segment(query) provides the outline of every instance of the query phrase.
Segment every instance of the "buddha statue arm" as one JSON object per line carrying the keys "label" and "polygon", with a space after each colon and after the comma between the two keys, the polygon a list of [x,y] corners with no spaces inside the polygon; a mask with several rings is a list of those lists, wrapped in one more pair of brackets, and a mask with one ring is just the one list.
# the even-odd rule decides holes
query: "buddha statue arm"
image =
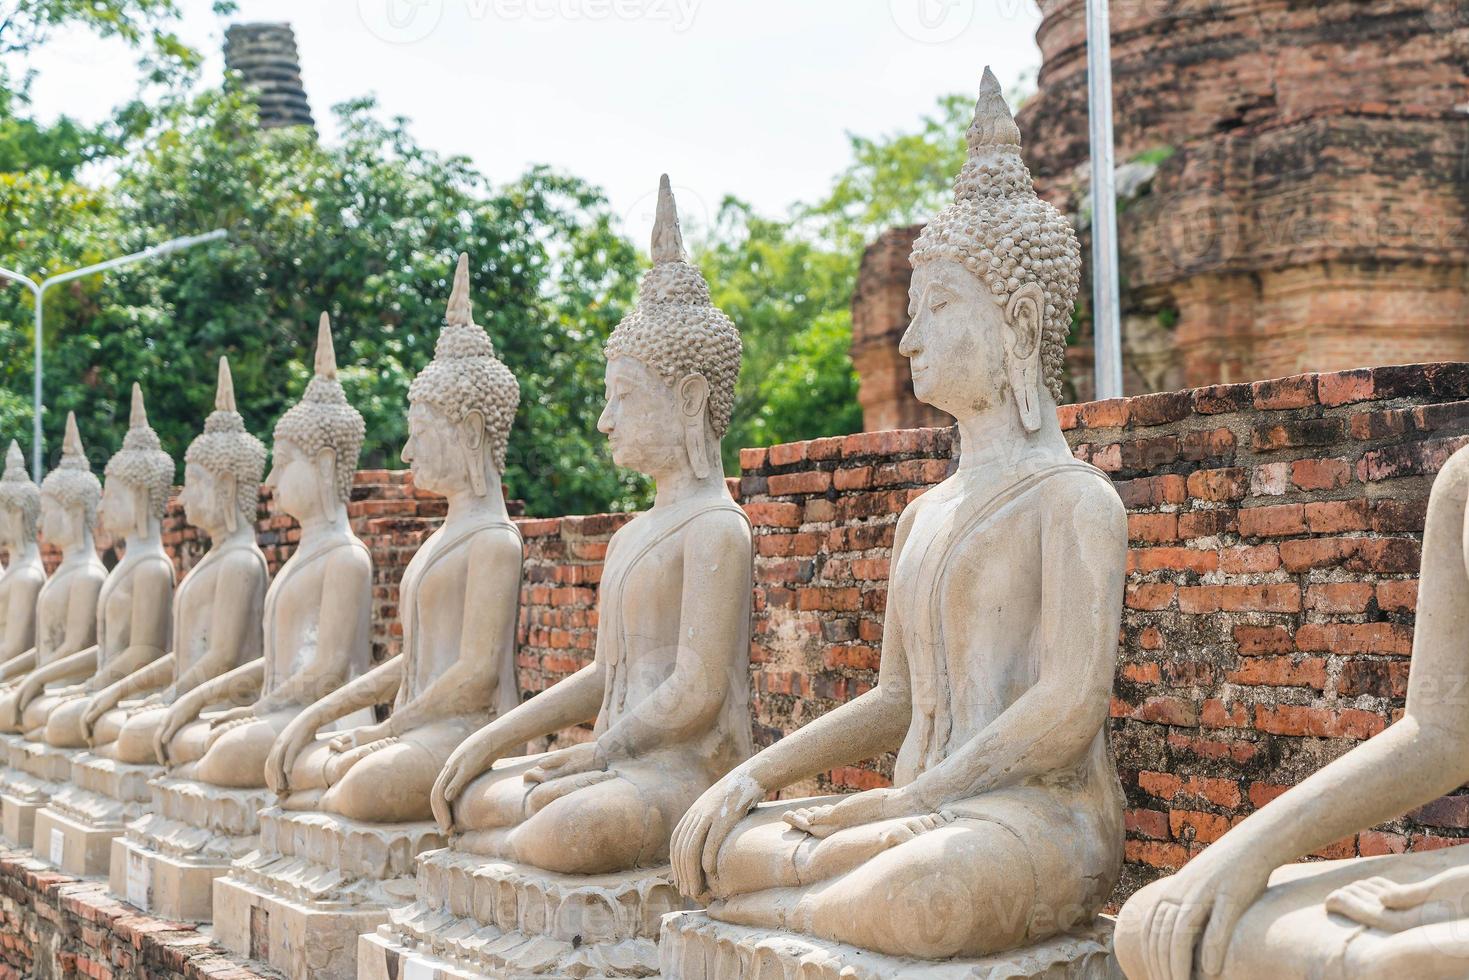
{"label": "buddha statue arm", "polygon": [[168,653],[148,663],[126,676],[104,687],[90,698],[82,717],[81,724],[89,740],[97,721],[121,702],[140,693],[155,692],[167,685],[173,675],[176,654]]}
{"label": "buddha statue arm", "polygon": [[32,671],[21,681],[17,694],[11,704],[14,711],[14,719],[0,719],[12,725],[17,724],[26,707],[43,691],[46,685],[60,681],[73,680],[85,677],[96,669],[97,648],[93,646],[86,649],[54,661]]}
{"label": "buddha statue arm", "polygon": [[972,739],[954,749],[944,760],[917,777],[910,789],[933,813],[950,803],[1078,765],[1106,723],[1114,674],[1126,571],[1127,517],[1115,493],[1083,474],[1079,496],[1063,494],[1047,502],[1042,515],[1041,573],[1042,593],[1036,645],[1039,673],[1035,683]]}
{"label": "buddha statue arm", "polygon": [[[281,795],[289,793],[289,774],[299,754],[313,742],[321,728],[356,711],[386,702],[393,697],[401,682],[404,658],[401,654],[377,666],[367,673],[312,704],[291,720],[276,739],[266,760],[266,781],[269,788]],[[366,730],[380,730],[382,725],[371,725]]]}
{"label": "buddha statue arm", "polygon": [[33,669],[37,659],[37,652],[35,648],[31,648],[0,664],[0,683],[12,682],[18,679]]}
{"label": "buddha statue arm", "polygon": [[237,704],[247,704],[257,696],[264,679],[265,662],[262,656],[197,686],[182,695],[173,703],[154,736],[155,750],[161,764],[168,765],[167,748],[169,742],[180,729],[198,717],[203,710],[211,704],[226,701]]}
{"label": "buddha statue arm", "polygon": [[34,609],[43,580],[39,572],[28,573],[24,571],[18,574],[13,569],[7,583],[7,604],[4,634],[0,638],[4,645],[0,649],[0,663],[7,664],[14,658],[23,654],[32,647],[34,639]]}
{"label": "buddha statue arm", "polygon": [[482,713],[495,704],[502,661],[514,657],[521,574],[522,545],[519,537],[506,529],[498,528],[479,533],[469,546],[459,657],[414,698],[394,711],[382,726],[386,735],[401,735],[414,728],[437,719],[460,714]]}
{"label": "buddha statue arm", "polygon": [[171,598],[173,579],[170,568],[161,562],[150,562],[133,572],[133,593],[129,639],[129,646],[100,668],[84,685],[83,693],[90,695],[130,675],[140,668],[164,655],[171,618]]}
{"label": "buddha statue arm", "polygon": [[70,587],[67,599],[63,638],[53,654],[53,661],[68,657],[95,645],[97,640],[97,604],[105,575],[100,573],[100,566],[96,575],[79,571]]}
{"label": "buddha statue arm", "polygon": [[308,705],[340,687],[350,672],[353,653],[367,640],[361,633],[364,626],[364,604],[371,599],[371,565],[367,553],[358,547],[345,547],[328,557],[323,581],[321,607],[317,624],[317,647],[314,655],[293,674],[265,693],[253,708],[253,714],[258,717],[277,710]]}
{"label": "buddha statue arm", "polygon": [[474,734],[454,751],[439,774],[432,791],[431,800],[436,820],[446,829],[452,827],[450,807],[468,783],[490,769],[495,762],[530,741],[594,719],[600,707],[604,691],[604,670],[600,661],[595,661],[571,676],[498,718]]}
{"label": "buddha statue arm", "polygon": [[688,529],[683,541],[683,588],[677,634],[679,641],[673,670],[649,696],[632,707],[598,739],[594,757],[599,768],[701,735],[713,726],[729,695],[730,679],[736,674],[731,659],[744,654],[731,639],[745,634],[742,618],[750,616],[747,597],[751,588],[751,541],[748,526],[738,514],[718,510],[703,517]]}
{"label": "buddha statue arm", "polygon": [[[173,701],[244,662],[244,653],[253,647],[257,650],[262,628],[259,594],[264,591],[264,575],[255,557],[247,553],[225,554],[210,597],[208,643],[207,649],[186,669],[180,673],[163,695],[164,702]],[[174,637],[175,645],[186,642],[184,637]]]}

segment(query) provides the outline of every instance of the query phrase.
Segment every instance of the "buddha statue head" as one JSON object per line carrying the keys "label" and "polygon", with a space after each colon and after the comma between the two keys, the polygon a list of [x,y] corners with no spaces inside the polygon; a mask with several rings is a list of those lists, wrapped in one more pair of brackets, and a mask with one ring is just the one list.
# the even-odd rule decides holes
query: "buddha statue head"
{"label": "buddha statue head", "polygon": [[129,427],[121,449],[106,464],[99,516],[101,527],[117,537],[148,536],[151,527],[161,522],[172,486],[175,461],[163,450],[157,433],[149,426],[141,386],[133,384]]}
{"label": "buddha statue head", "polygon": [[973,123],[967,133],[968,159],[955,183],[955,201],[928,224],[917,240],[911,257],[914,272],[910,294],[911,323],[899,348],[910,360],[916,397],[962,420],[994,408],[1002,399],[1012,399],[1026,432],[1037,432],[1062,398],[1065,348],[1081,271],[1080,248],[1069,220],[1037,195],[1020,152],[1020,134],[993,73],[986,67]]}
{"label": "buddha statue head", "polygon": [[274,429],[272,469],[264,484],[274,488],[277,502],[285,512],[303,522],[315,517],[332,518],[345,511],[365,433],[364,418],[349,404],[337,374],[337,367],[328,314],[320,315],[314,375],[300,401],[284,414]]}
{"label": "buddha statue head", "polygon": [[7,451],[3,474],[0,478],[0,542],[9,550],[11,562],[23,548],[35,540],[39,524],[41,508],[40,490],[32,480],[26,468],[24,456],[17,442],[12,440]]}
{"label": "buddha statue head", "polygon": [[41,485],[41,532],[49,543],[65,551],[86,543],[95,524],[101,496],[101,483],[91,470],[79,433],[74,413],[68,412],[61,459],[57,467],[46,476]]}
{"label": "buddha statue head", "polygon": [[192,441],[185,453],[185,482],[180,498],[188,522],[215,537],[234,533],[239,527],[252,526],[257,516],[260,484],[263,477],[266,449],[260,441],[246,430],[243,418],[237,410],[228,359],[222,356],[219,361],[215,409],[206,419],[204,432]]}
{"label": "buddha statue head", "polygon": [[493,345],[485,330],[473,322],[469,291],[468,254],[460,253],[445,319],[432,360],[414,379],[409,390],[409,437],[401,455],[411,467],[416,487],[445,496],[468,488],[479,498],[496,491],[504,469],[508,435],[519,404],[520,390],[516,378],[496,356]]}
{"label": "buddha statue head", "polygon": [[613,331],[606,346],[608,403],[598,426],[608,436],[615,463],[656,477],[668,469],[669,459],[686,458],[695,476],[702,479],[721,471],[719,443],[729,425],[743,348],[735,323],[712,303],[709,287],[700,271],[686,260],[670,178],[662,176],[652,246],[653,266],[642,281],[638,303]]}

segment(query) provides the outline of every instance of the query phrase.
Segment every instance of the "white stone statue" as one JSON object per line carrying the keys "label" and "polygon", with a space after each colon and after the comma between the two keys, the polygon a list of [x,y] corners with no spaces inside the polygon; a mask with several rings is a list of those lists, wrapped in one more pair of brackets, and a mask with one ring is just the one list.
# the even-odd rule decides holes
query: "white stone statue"
{"label": "white stone statue", "polygon": [[[215,937],[239,954],[259,956],[259,922],[267,921],[266,957],[272,965],[298,980],[356,976],[357,936],[387,921],[388,909],[412,901],[415,856],[446,841],[432,820],[429,793],[444,762],[467,737],[519,703],[514,657],[524,545],[506,510],[501,481],[509,433],[519,402],[519,386],[471,315],[468,255],[461,254],[436,355],[409,387],[409,438],[402,455],[413,471],[415,491],[444,495],[448,501],[447,518],[419,548],[401,578],[399,602],[404,652],[307,708],[285,727],[266,760],[266,777],[280,804],[262,813],[261,845],[214,885]],[[379,703],[394,705],[387,721],[343,732],[329,731],[332,725]]]}
{"label": "white stone statue", "polygon": [[1469,848],[1457,847],[1355,859],[1292,864],[1303,856],[1449,794],[1468,780],[1469,717],[1463,700],[1464,638],[1469,630],[1469,449],[1461,449],[1448,460],[1434,483],[1428,505],[1406,707],[1402,719],[1246,818],[1171,877],[1151,883],[1127,901],[1117,921],[1117,957],[1130,980],[1187,980],[1193,976],[1259,980],[1403,978],[1438,980],[1469,977]]}
{"label": "white stone statue", "polygon": [[[639,304],[614,331],[607,345],[607,405],[598,426],[608,437],[615,463],[650,475],[658,486],[653,507],[616,532],[609,544],[599,598],[598,644],[593,663],[480,730],[453,753],[433,788],[433,809],[442,827],[455,833],[450,848],[421,858],[417,904],[394,919],[381,938],[399,956],[404,941],[463,958],[477,972],[543,971],[562,975],[645,976],[655,969],[658,914],[681,906],[666,869],[670,834],[698,794],[751,753],[748,665],[752,586],[752,546],[748,520],[729,494],[722,472],[720,441],[728,425],[742,349],[736,326],[713,305],[703,276],[685,258],[668,178],[661,185],[651,270],[642,283]],[[525,743],[585,722],[594,722],[593,739],[546,754],[517,758]],[[488,879],[502,882],[497,901],[465,910],[453,896]],[[457,942],[456,936],[496,924],[510,938],[489,946]],[[467,917],[460,931],[433,924],[451,901],[454,915]]]}
{"label": "white stone statue", "polygon": [[36,600],[46,578],[36,538],[41,512],[40,491],[27,472],[25,460],[18,444],[12,439],[7,453],[4,472],[0,479],[0,537],[8,554],[8,563],[0,580],[0,668],[35,646]]}
{"label": "white stone statue", "polygon": [[255,541],[255,522],[266,453],[264,445],[247,431],[237,408],[228,361],[221,356],[214,412],[207,418],[203,432],[190,444],[185,456],[185,482],[180,498],[186,520],[206,534],[212,547],[181,581],[174,599],[171,652],[99,690],[88,701],[77,723],[96,755],[132,765],[156,765],[155,736],[171,705],[204,683],[257,658],[261,655],[263,602],[270,577],[266,560]]}
{"label": "white stone statue", "polygon": [[[681,891],[710,901],[707,916],[674,916],[665,925],[662,954],[666,977],[765,977],[761,962],[812,963],[812,977],[952,976],[1102,976],[1106,931],[1095,922],[1121,871],[1124,804],[1106,733],[1126,570],[1127,532],[1124,508],[1105,474],[1074,459],[1056,419],[1065,344],[1080,272],[1079,247],[1068,221],[1036,195],[1020,154],[1020,138],[993,74],[986,70],[955,201],[929,224],[914,247],[910,326],[901,341],[919,399],[957,418],[963,450],[956,473],[905,508],[893,547],[878,687],[783,738],[732,772],[699,798],[674,833],[673,866]],[[841,796],[761,804],[767,796],[836,767],[851,765],[896,750],[894,787]],[[941,960],[965,959],[961,972],[927,973]]]}
{"label": "white stone statue", "polygon": [[[265,782],[265,761],[277,736],[306,708],[367,671],[370,660],[371,562],[369,551],[350,529],[347,507],[364,432],[364,420],[348,403],[339,380],[328,319],[323,313],[319,329],[314,376],[300,402],[287,411],[276,425],[272,468],[265,484],[274,488],[275,504],[301,524],[297,549],[272,580],[263,604],[263,656],[182,693],[168,709],[153,738],[159,760],[169,766],[169,774],[152,781],[149,811],[128,826],[126,836],[115,840],[110,872],[114,890],[160,916],[207,922],[212,916],[212,881],[259,843],[259,811],[271,801]],[[205,709],[230,702],[238,706],[212,712]]]}
{"label": "white stone statue", "polygon": [[28,739],[71,750],[86,745],[80,722],[89,697],[168,651],[175,574],[173,564],[162,544],[161,522],[172,487],[175,464],[148,423],[141,387],[134,383],[129,428],[122,448],[107,463],[98,520],[104,531],[125,543],[124,555],[107,576],[99,594],[96,612],[96,645],[31,672],[17,690],[7,722],[13,725],[18,716]]}

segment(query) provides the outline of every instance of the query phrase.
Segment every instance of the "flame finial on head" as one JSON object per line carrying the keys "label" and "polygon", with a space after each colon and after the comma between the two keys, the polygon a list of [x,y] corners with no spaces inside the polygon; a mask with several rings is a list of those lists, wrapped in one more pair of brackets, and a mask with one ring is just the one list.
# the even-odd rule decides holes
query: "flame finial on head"
{"label": "flame finial on head", "polygon": [[320,315],[314,367],[316,377],[332,380],[337,380],[337,364],[332,335],[329,314],[325,310]]}
{"label": "flame finial on head", "polygon": [[172,457],[164,451],[157,433],[149,425],[141,386],[135,382],[133,386],[129,429],[118,452],[111,457],[104,470],[108,480],[118,479],[131,486],[147,493],[151,514],[161,519],[171,490],[175,467]]}
{"label": "flame finial on head", "polygon": [[64,468],[84,468],[89,466],[81,439],[74,411],[69,411],[67,416],[62,451],[62,458],[59,465]]}
{"label": "flame finial on head", "polygon": [[101,494],[101,484],[91,470],[80,436],[74,412],[68,412],[61,458],[56,468],[47,475],[41,486],[41,493],[50,495],[65,506],[82,508],[85,526],[90,528],[94,525]]}
{"label": "flame finial on head", "polygon": [[472,306],[469,294],[469,258],[467,252],[460,252],[458,259],[445,318],[446,326],[460,326],[473,324]]}
{"label": "flame finial on head", "polygon": [[217,386],[215,400],[215,410],[221,412],[236,412],[236,402],[231,370],[226,356],[221,356],[218,363]]}
{"label": "flame finial on head", "polygon": [[1020,132],[1003,94],[999,81],[990,68],[986,65],[972,123],[967,132],[967,140],[971,157],[987,149],[1012,148],[1018,149],[1021,142]]}
{"label": "flame finial on head", "polygon": [[8,482],[15,482],[21,480],[29,481],[30,477],[26,469],[24,455],[17,441],[12,439],[7,451],[3,479]]}
{"label": "flame finial on head", "polygon": [[132,393],[130,413],[130,429],[141,429],[148,428],[149,424],[144,399],[143,392],[139,383],[135,381],[132,387]]}
{"label": "flame finial on head", "polygon": [[660,179],[654,229],[652,236],[652,260],[655,265],[684,261],[685,255],[679,218],[669,176],[664,173]]}

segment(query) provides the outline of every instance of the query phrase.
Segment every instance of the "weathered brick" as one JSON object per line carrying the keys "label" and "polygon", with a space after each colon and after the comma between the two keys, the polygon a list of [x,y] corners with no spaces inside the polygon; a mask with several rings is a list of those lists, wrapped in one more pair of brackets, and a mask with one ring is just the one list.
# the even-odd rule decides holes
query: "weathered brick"
{"label": "weathered brick", "polygon": [[1295,409],[1309,407],[1317,402],[1317,374],[1305,374],[1286,378],[1257,382],[1252,385],[1254,407],[1261,410]]}
{"label": "weathered brick", "polygon": [[1247,471],[1240,468],[1198,470],[1187,477],[1187,491],[1189,496],[1212,501],[1230,501],[1242,499],[1248,491],[1249,483]]}

